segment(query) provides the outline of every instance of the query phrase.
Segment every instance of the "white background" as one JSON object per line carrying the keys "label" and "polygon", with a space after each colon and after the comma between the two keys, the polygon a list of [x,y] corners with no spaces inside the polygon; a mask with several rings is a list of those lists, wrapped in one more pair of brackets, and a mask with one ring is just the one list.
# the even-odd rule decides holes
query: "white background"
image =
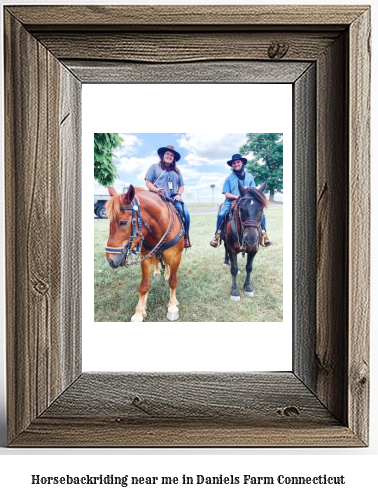
{"label": "white background", "polygon": [[[292,367],[292,236],[291,186],[292,174],[292,86],[288,84],[254,85],[215,84],[156,85],[83,85],[83,165],[93,165],[93,136],[94,132],[156,133],[185,131],[218,133],[273,132],[284,133],[284,167],[285,189],[284,218],[284,322],[266,323],[251,322],[246,324],[217,322],[216,326],[208,323],[143,323],[138,325],[127,323],[131,318],[125,318],[125,322],[112,323],[94,322],[93,299],[93,260],[88,252],[88,245],[83,245],[83,288],[86,299],[83,304],[83,371],[290,371]],[[83,242],[93,242],[92,169],[83,168]],[[167,102],[176,103],[179,110],[172,121],[155,120],[162,112],[171,113],[170,107],[164,106]],[[128,269],[122,268],[116,271],[125,276],[125,300],[137,303],[138,295],[128,296],[126,284]],[[178,300],[183,303],[185,299],[180,293],[180,280],[186,278],[179,271]],[[246,258],[239,257],[240,272],[245,273]],[[235,307],[241,308],[248,298],[243,297]],[[254,262],[255,267],[259,265],[259,253]],[[160,311],[165,319],[166,307]],[[166,287],[167,304],[170,290]],[[256,288],[255,295],[264,293]],[[109,268],[104,256],[104,267]],[[224,253],[222,246],[218,251]],[[220,266],[220,272],[226,271]]]}
{"label": "white background", "polygon": [[[5,448],[4,421],[4,404],[2,404],[1,420],[0,477],[0,490],[5,498],[26,496],[30,498],[49,499],[53,496],[57,499],[82,498],[83,493],[98,498],[103,498],[104,494],[111,495],[111,499],[126,498],[151,498],[155,491],[156,497],[179,498],[227,498],[236,496],[241,499],[289,497],[294,499],[306,497],[311,500],[341,498],[350,500],[361,497],[373,498],[376,488],[378,420],[377,401],[377,346],[376,333],[378,324],[377,295],[378,274],[376,261],[372,259],[371,332],[371,432],[370,447],[361,449],[186,449],[179,450],[165,449],[121,449],[87,450],[83,449],[55,450],[10,450]],[[324,486],[291,486],[278,488],[260,487],[234,490],[226,486],[214,489],[206,487],[189,490],[179,486],[169,490],[154,490],[147,486],[139,490],[124,489],[120,487],[75,489],[45,487],[36,489],[30,486],[30,474],[54,475],[63,474],[101,473],[105,474],[162,475],[198,474],[213,475],[223,474],[290,475],[344,474],[347,479],[346,487]],[[366,196],[371,194],[372,220],[361,223],[371,223],[372,234],[371,247],[372,256],[377,255],[377,171],[375,167],[378,163],[376,141],[372,141],[371,186],[366,185]],[[376,9],[372,8],[373,32],[373,59],[372,90],[377,88],[376,70],[377,38],[374,28],[377,23]],[[378,137],[376,92],[372,91],[372,138]],[[206,2],[189,2],[185,3],[228,4],[253,3],[244,1],[228,2],[206,0]],[[360,1],[323,1],[322,4],[367,4]],[[315,2],[300,2],[292,0],[291,4],[312,4]],[[3,360],[5,343],[3,334],[1,346]],[[1,387],[4,391],[4,373],[2,373]],[[1,269],[3,278],[5,264],[3,259]],[[260,4],[272,4],[272,2],[259,1]],[[289,3],[276,0],[276,4]],[[12,0],[12,4],[25,3]],[[66,4],[89,2],[65,2]],[[92,4],[103,3],[92,0]],[[5,225],[2,218],[2,230]]]}

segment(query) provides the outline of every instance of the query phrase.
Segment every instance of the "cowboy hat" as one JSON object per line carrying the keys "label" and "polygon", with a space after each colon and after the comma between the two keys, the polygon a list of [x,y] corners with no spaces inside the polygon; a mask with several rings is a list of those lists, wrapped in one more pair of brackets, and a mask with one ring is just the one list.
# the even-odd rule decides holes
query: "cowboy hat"
{"label": "cowboy hat", "polygon": [[232,165],[233,161],[237,160],[241,160],[243,162],[243,166],[249,161],[245,158],[244,158],[239,154],[234,154],[233,156],[232,154],[232,159],[228,161],[227,162],[228,165],[232,167]]}
{"label": "cowboy hat", "polygon": [[176,162],[180,160],[181,156],[175,149],[174,146],[168,145],[169,146],[159,148],[158,151],[158,155],[160,156],[164,155],[166,151],[169,151],[174,154],[175,160]]}

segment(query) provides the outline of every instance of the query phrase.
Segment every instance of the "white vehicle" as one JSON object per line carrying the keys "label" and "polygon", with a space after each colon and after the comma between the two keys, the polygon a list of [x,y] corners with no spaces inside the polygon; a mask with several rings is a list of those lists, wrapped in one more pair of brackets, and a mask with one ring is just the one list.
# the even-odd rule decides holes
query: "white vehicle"
{"label": "white vehicle", "polygon": [[94,195],[94,212],[99,218],[103,219],[107,218],[106,210],[105,207],[105,203],[109,200],[110,196],[111,195]]}

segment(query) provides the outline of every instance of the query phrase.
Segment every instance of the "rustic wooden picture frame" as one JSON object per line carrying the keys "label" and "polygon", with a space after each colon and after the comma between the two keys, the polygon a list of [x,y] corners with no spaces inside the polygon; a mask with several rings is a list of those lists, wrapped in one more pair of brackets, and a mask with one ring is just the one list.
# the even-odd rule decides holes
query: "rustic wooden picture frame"
{"label": "rustic wooden picture frame", "polygon": [[[14,446],[368,446],[369,345],[369,193],[370,8],[362,6],[190,6],[5,6],[5,152],[7,316],[7,386],[8,444]],[[81,180],[81,84],[87,82],[156,82],[156,69],[169,63],[171,82],[287,82],[293,85],[294,115],[294,294],[293,371],[285,373],[81,373],[81,219],[80,214]]]}

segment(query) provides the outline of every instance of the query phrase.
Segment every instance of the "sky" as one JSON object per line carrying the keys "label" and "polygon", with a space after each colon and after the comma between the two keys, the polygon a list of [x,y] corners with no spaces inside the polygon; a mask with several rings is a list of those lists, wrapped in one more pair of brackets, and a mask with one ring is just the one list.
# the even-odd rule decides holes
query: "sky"
{"label": "sky", "polygon": [[[114,162],[119,177],[115,182],[114,186],[117,192],[121,192],[126,185],[132,184],[136,187],[145,187],[144,178],[148,168],[159,160],[157,151],[160,147],[171,145],[181,154],[181,158],[177,165],[181,172],[185,183],[184,201],[210,201],[213,195],[211,185],[215,184],[214,193],[215,198],[223,198],[222,189],[225,178],[231,173],[231,169],[226,162],[231,159],[232,155],[239,152],[239,148],[246,143],[246,133],[120,133],[124,140],[121,147],[113,151],[115,155]],[[107,189],[95,182],[94,193],[98,194],[107,193]],[[248,159],[253,157],[249,154]]]}

